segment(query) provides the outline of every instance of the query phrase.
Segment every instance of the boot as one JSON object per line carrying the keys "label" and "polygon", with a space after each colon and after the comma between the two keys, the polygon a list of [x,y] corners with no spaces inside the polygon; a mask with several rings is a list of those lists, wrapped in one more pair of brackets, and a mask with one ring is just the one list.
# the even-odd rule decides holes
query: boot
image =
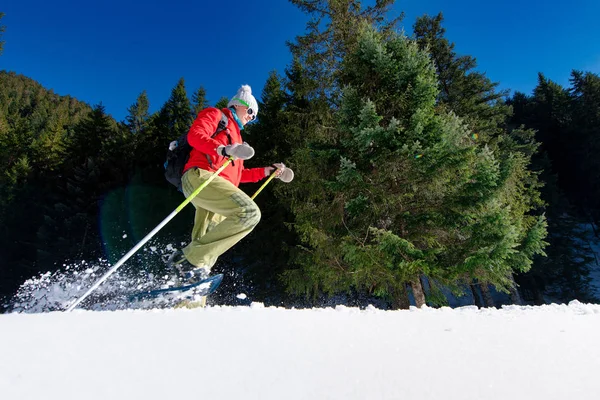
{"label": "boot", "polygon": [[167,262],[167,265],[171,268],[175,269],[178,273],[180,278],[186,281],[195,282],[203,280],[209,277],[209,270],[203,266],[197,266],[192,264],[187,260],[185,256],[181,250],[177,250],[173,253],[172,253]]}

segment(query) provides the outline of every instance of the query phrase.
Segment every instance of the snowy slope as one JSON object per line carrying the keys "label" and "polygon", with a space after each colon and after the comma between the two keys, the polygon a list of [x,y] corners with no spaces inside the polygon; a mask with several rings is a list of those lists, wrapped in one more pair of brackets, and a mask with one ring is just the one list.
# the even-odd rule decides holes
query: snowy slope
{"label": "snowy slope", "polygon": [[599,399],[600,381],[597,376],[600,365],[600,305],[572,304],[535,307],[510,306],[499,310],[470,307],[398,311],[362,310],[349,308],[297,310],[264,307],[256,302],[249,307],[210,307],[206,309],[138,311],[75,311],[71,313],[0,314],[0,399],[28,399],[245,399],[498,399]]}

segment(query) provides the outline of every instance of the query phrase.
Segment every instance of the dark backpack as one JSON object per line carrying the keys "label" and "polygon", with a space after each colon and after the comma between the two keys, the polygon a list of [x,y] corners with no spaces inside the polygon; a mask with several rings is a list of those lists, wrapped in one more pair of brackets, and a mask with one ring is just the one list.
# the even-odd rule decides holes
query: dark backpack
{"label": "dark backpack", "polygon": [[[174,185],[178,190],[182,192],[182,185],[181,180],[184,168],[188,161],[192,147],[189,144],[187,140],[187,133],[185,133],[176,140],[170,143],[167,153],[166,161],[164,164],[166,180]],[[216,131],[211,137],[213,138],[222,131],[226,130],[228,123],[228,118],[221,110],[221,118]]]}

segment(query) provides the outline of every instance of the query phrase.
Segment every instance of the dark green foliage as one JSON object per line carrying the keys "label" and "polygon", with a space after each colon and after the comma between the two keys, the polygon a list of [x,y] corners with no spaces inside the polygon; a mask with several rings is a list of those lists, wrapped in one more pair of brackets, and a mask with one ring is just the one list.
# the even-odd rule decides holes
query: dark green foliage
{"label": "dark green foliage", "polygon": [[107,239],[101,233],[101,225],[108,222],[98,217],[107,194],[128,183],[132,169],[133,159],[132,155],[133,147],[131,136],[106,113],[102,105],[98,105],[81,121],[75,126],[68,157],[61,167],[63,177],[51,192],[50,201],[44,204],[44,219],[37,231],[36,249],[38,253],[37,264],[45,270],[51,270],[53,264],[78,256],[90,257],[102,254],[102,242]]}
{"label": "dark green foliage", "polygon": [[[535,161],[539,146],[532,130],[526,130],[514,125],[507,125],[512,109],[503,99],[506,93],[496,91],[497,83],[493,83],[482,73],[476,71],[476,60],[470,56],[458,56],[454,50],[454,43],[450,43],[445,37],[445,30],[442,26],[443,18],[441,13],[434,17],[425,16],[418,18],[414,26],[415,36],[420,48],[428,50],[435,65],[439,81],[438,109],[451,111],[461,117],[473,132],[472,139],[485,151],[491,151],[496,159],[498,175],[503,183],[494,190],[512,211],[506,216],[524,232],[523,241],[512,258],[515,271],[524,271],[530,268],[534,253],[540,253],[544,245],[543,239],[545,235],[545,218],[539,215],[544,204],[539,194],[543,185],[540,180],[542,169]],[[465,192],[465,200],[475,201],[485,198],[480,192]],[[476,278],[481,285],[491,283],[483,275]]]}
{"label": "dark green foliage", "polygon": [[[573,175],[565,177],[564,188],[570,193],[576,193],[573,197],[574,201],[584,212],[591,216],[596,226],[600,225],[600,173],[600,121],[600,75],[588,72],[572,71],[571,86],[569,92],[571,103],[571,124],[567,134],[569,138],[568,147],[571,159]],[[572,163],[575,159],[578,163]]]}
{"label": "dark green foliage", "polygon": [[206,99],[206,93],[205,88],[201,86],[192,96],[193,112],[192,112],[194,119],[198,113],[205,108],[206,108],[210,105]]}
{"label": "dark green foliage", "polygon": [[[269,298],[281,298],[282,289],[279,279],[280,273],[288,267],[290,250],[295,243],[293,232],[289,227],[292,217],[284,197],[284,183],[274,179],[255,200],[261,209],[262,221],[246,239],[233,249],[233,253],[241,255],[247,268],[247,277],[254,282],[255,294]],[[294,139],[287,134],[287,127],[290,115],[284,110],[290,99],[283,89],[283,82],[276,72],[271,72],[261,95],[262,100],[259,104],[259,117],[257,122],[246,126],[244,137],[254,148],[256,152],[255,157],[245,163],[248,167],[258,167],[281,162],[294,169],[294,165],[289,162],[294,147]],[[244,185],[243,190],[252,195],[265,181],[250,185]],[[295,185],[295,181],[286,185]]]}
{"label": "dark green foliage", "polygon": [[137,159],[136,175],[141,173],[141,181],[161,185],[164,181],[164,163],[169,143],[188,131],[193,121],[192,107],[186,92],[184,80],[182,77],[172,90],[169,98],[159,111],[150,117],[148,121],[148,129],[141,134],[136,147]]}
{"label": "dark green foliage", "polygon": [[[58,96],[30,79],[16,74],[0,71],[0,168],[3,172],[0,176],[0,255],[0,295],[13,289],[27,277],[48,266],[44,261],[52,246],[40,241],[49,238],[60,240],[60,235],[56,233],[53,219],[47,213],[48,208],[61,206],[53,204],[57,198],[60,185],[65,182],[70,151],[77,124],[91,111],[91,107],[68,96]],[[59,224],[68,223],[64,216],[55,220]],[[42,226],[48,226],[46,230],[39,231]]]}
{"label": "dark green foliage", "polygon": [[155,121],[158,131],[158,136],[164,140],[164,143],[169,143],[173,137],[177,138],[188,131],[193,121],[191,105],[186,92],[184,79],[182,77],[176,86],[172,91],[170,97],[163,107],[159,110],[157,120]]}
{"label": "dark green foliage", "polygon": [[130,132],[135,135],[140,135],[146,132],[148,128],[150,115],[149,114],[149,102],[146,91],[143,91],[138,97],[135,103],[127,109],[129,113],[126,117],[126,125]]}
{"label": "dark green foliage", "polygon": [[597,127],[600,92],[598,75],[573,72],[571,81],[573,88],[565,89],[539,74],[538,84],[531,97],[517,92],[508,102],[514,110],[511,126],[525,125],[536,130],[535,138],[542,143],[542,155],[534,158],[534,168],[543,172],[542,179],[547,183],[542,193],[545,201],[549,223],[549,246],[547,258],[537,259],[532,271],[518,279],[528,299],[537,303],[544,303],[546,295],[551,301],[566,301],[576,298],[583,300],[592,299],[589,282],[590,264],[593,254],[589,246],[591,235],[582,229],[585,223],[591,223],[592,229],[597,225],[598,205],[597,200],[597,176],[600,169],[595,156],[597,147],[598,131]]}
{"label": "dark green foliage", "polygon": [[[584,229],[590,226],[582,224],[581,220],[564,212],[560,215],[549,212],[549,234],[547,239],[550,244],[546,250],[547,257],[537,259],[531,271],[517,278],[524,298],[537,304],[543,304],[549,302],[567,302],[574,299],[584,302],[599,302],[598,298],[593,295],[593,289],[590,276],[590,266],[597,263],[589,244],[593,236],[591,232]],[[563,208],[562,212],[569,209]]]}
{"label": "dark green foliage", "polygon": [[214,107],[221,109],[226,108],[227,108],[227,104],[229,103],[229,99],[226,97],[221,97],[216,103]]}
{"label": "dark green foliage", "polygon": [[[527,130],[504,133],[502,125],[508,109],[483,75],[468,73],[474,62],[457,69],[464,86],[473,88],[461,106],[465,119],[455,117],[454,103],[440,108],[440,99],[452,97],[439,95],[436,71],[429,57],[415,42],[396,34],[382,20],[378,23],[358,12],[352,1],[327,4],[323,2],[300,2],[306,9],[315,13],[315,22],[324,13],[332,18],[320,32],[315,23],[291,50],[296,57],[288,73],[291,101],[286,110],[293,110],[292,102],[305,102],[286,131],[300,128],[305,142],[294,150],[293,162],[302,173],[299,184],[285,189],[295,218],[294,227],[304,246],[295,258],[298,268],[284,272],[284,278],[290,291],[317,297],[321,293],[360,291],[388,298],[393,306],[406,305],[406,286],[424,275],[457,291],[473,279],[492,284],[503,291],[512,287],[512,272],[530,269],[534,255],[543,253],[546,221],[544,217],[531,213],[540,205],[538,175],[528,169],[529,161],[537,146]],[[447,64],[455,63],[456,56],[450,51]],[[478,140],[474,127],[481,130],[484,140]],[[383,27],[374,31],[373,24]]]}
{"label": "dark green foliage", "polygon": [[[101,104],[92,108],[67,96],[57,96],[32,80],[12,73],[0,72],[0,161],[3,173],[0,177],[0,263],[0,295],[10,294],[27,278],[41,271],[54,271],[63,264],[80,258],[90,260],[103,256],[114,262],[153,228],[184,199],[172,189],[163,177],[163,165],[168,143],[190,129],[194,112],[186,94],[183,79],[178,82],[171,95],[159,112],[149,116],[149,102],[144,90],[130,108],[125,123],[118,123],[108,115]],[[193,213],[192,208],[182,211],[182,217],[171,223],[169,232],[182,239],[189,235],[189,226]],[[131,241],[123,240],[123,232],[128,233]],[[203,102],[197,95],[194,100]]]}
{"label": "dark green foliage", "polygon": [[[385,18],[394,0],[377,1],[364,9],[357,0],[291,0],[311,17],[306,33],[288,45],[293,57],[283,77],[272,71],[263,89],[258,120],[246,127],[244,137],[256,150],[256,156],[245,164],[251,168],[283,161],[297,173],[291,184],[274,181],[256,199],[264,215],[256,230],[222,258],[229,267],[239,266],[253,283],[255,300],[282,303],[287,295],[313,300],[340,293],[360,299],[383,298],[394,308],[408,308],[409,291],[423,284],[428,305],[446,306],[445,290],[460,294],[474,283],[507,291],[514,289],[513,273],[529,298],[594,300],[590,294],[588,235],[582,231],[581,217],[598,222],[598,140],[600,121],[600,80],[596,74],[573,72],[571,88],[566,90],[542,77],[532,97],[517,94],[507,102],[485,74],[477,71],[475,58],[456,54],[453,44],[445,38],[442,15],[417,19],[412,40],[397,32],[398,19]],[[116,123],[99,104],[92,108],[67,96],[57,96],[30,79],[0,71],[0,295],[12,293],[23,280],[41,271],[52,271],[71,259],[105,257],[114,262],[184,200],[162,177],[167,144],[188,130],[196,114],[209,105],[202,85],[189,98],[181,78],[159,111],[151,115],[145,90],[129,108],[125,123]],[[194,210],[188,206],[164,233],[180,242],[188,240]],[[222,96],[214,106],[225,109],[229,99]],[[251,195],[261,183],[242,187]],[[545,239],[551,243],[544,256]]]}
{"label": "dark green foliage", "polygon": [[307,24],[306,34],[296,37],[296,42],[289,42],[288,45],[294,57],[294,62],[299,64],[303,70],[303,89],[308,99],[321,101],[326,100],[336,103],[339,90],[343,84],[337,76],[340,64],[347,53],[355,47],[360,27],[363,22],[378,26],[383,33],[393,32],[402,17],[389,21],[384,17],[396,0],[377,1],[375,5],[363,9],[360,1],[352,0],[329,1],[325,0],[291,0],[292,3],[311,16],[311,20]]}

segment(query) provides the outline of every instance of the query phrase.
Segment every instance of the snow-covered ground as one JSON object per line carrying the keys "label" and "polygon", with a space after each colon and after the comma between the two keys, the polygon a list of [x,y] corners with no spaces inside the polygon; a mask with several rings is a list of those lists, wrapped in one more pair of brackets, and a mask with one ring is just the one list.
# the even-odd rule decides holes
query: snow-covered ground
{"label": "snow-covered ground", "polygon": [[[0,315],[0,400],[139,399],[311,399],[437,399],[451,400],[562,399],[570,397],[582,400],[600,398],[600,343],[600,306],[573,301],[567,305],[527,306],[505,306],[500,309],[478,309],[474,306],[435,309],[427,308],[404,311],[383,311],[370,306],[365,309],[343,307],[306,309],[266,308],[235,286],[234,303],[246,306],[224,306],[214,298],[205,309],[169,309],[173,303],[166,300],[130,300],[131,293],[174,284],[161,267],[146,271],[134,268],[119,270],[85,302],[75,312],[61,313],[109,268],[107,260],[67,264],[59,271],[34,277],[25,282],[10,303],[12,313]],[[140,264],[172,252],[173,245],[145,247]]]}
{"label": "snow-covered ground", "polygon": [[199,309],[140,310],[55,312],[36,314],[15,313],[0,315],[0,398],[8,400],[69,399],[381,399],[498,399],[598,399],[600,395],[600,348],[598,341],[600,330],[600,305],[572,304],[535,307],[508,306],[501,309],[478,309],[474,307],[432,309],[428,308],[405,311],[382,311],[370,307],[364,310],[343,307],[300,310],[264,307],[258,303],[243,307],[218,306]]}

